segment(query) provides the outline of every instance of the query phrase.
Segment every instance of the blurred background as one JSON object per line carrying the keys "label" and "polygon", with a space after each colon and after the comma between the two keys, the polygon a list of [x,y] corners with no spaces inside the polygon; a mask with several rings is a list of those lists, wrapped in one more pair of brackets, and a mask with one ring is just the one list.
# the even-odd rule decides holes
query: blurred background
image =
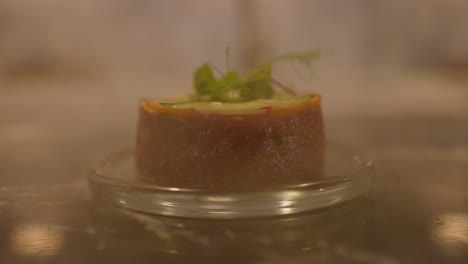
{"label": "blurred background", "polygon": [[[320,49],[322,56],[315,66],[315,76],[295,83],[297,89],[323,93],[325,114],[329,134],[353,142],[371,142],[376,137],[385,139],[387,135],[372,135],[355,120],[363,116],[370,116],[380,123],[391,125],[391,120],[403,120],[405,124],[424,119],[439,122],[435,127],[446,128],[447,118],[468,114],[468,2],[463,0],[359,0],[355,1],[257,0],[250,1],[206,0],[202,1],[94,0],[67,1],[57,0],[0,0],[0,171],[5,178],[29,180],[30,164],[42,164],[36,169],[59,180],[86,170],[88,165],[110,149],[133,145],[137,99],[144,97],[163,97],[190,91],[193,69],[206,60],[224,69],[225,49],[229,44],[231,51],[231,64],[238,69],[246,69],[269,57],[288,52]],[[407,133],[428,133],[427,125],[417,126]],[[278,71],[289,81],[290,66]],[[438,140],[444,140],[432,130]]]}
{"label": "blurred background", "polygon": [[381,253],[404,259],[432,257],[430,253],[449,258],[458,254],[466,259],[468,240],[467,196],[468,122],[468,1],[464,0],[249,0],[173,0],[169,1],[131,0],[0,0],[0,234],[0,252],[1,256],[36,256],[57,254],[71,245],[79,252],[91,243],[79,243],[73,232],[93,236],[87,209],[85,175],[90,167],[112,150],[133,146],[138,98],[169,96],[191,90],[193,69],[207,60],[224,70],[226,46],[230,45],[232,66],[244,70],[267,58],[287,52],[320,49],[322,55],[315,65],[315,75],[304,80],[297,77],[287,64],[276,69],[280,80],[292,81],[298,90],[320,92],[324,99],[323,108],[329,139],[342,141],[370,152],[377,161],[377,177],[386,215],[376,219],[375,229],[367,232],[367,248],[381,247]]}

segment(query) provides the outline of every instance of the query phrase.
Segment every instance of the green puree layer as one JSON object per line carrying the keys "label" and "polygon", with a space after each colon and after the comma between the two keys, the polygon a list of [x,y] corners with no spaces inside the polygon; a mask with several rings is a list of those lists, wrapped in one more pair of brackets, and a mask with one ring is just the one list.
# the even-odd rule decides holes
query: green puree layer
{"label": "green puree layer", "polygon": [[297,96],[284,98],[270,99],[259,99],[251,101],[239,102],[222,102],[200,101],[189,101],[177,103],[160,103],[162,106],[174,109],[193,109],[201,113],[208,113],[223,114],[230,115],[263,113],[266,108],[276,109],[287,108],[291,108],[306,102],[314,98],[316,95],[303,95],[301,96]]}

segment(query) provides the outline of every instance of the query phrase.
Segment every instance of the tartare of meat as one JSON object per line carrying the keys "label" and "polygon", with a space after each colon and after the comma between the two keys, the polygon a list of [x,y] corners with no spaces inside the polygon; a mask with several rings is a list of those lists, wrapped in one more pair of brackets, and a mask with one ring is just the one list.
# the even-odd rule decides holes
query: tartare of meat
{"label": "tartare of meat", "polygon": [[230,71],[217,80],[208,66],[204,65],[197,70],[194,77],[196,96],[188,100],[173,101],[145,99],[140,102],[136,149],[136,165],[139,177],[145,181],[161,186],[187,188],[218,188],[223,189],[238,188],[242,189],[271,187],[286,184],[293,184],[320,177],[322,173],[325,142],[320,95],[314,94],[275,96],[273,89],[270,68],[273,61],[253,71],[244,78],[238,76],[236,72]]}

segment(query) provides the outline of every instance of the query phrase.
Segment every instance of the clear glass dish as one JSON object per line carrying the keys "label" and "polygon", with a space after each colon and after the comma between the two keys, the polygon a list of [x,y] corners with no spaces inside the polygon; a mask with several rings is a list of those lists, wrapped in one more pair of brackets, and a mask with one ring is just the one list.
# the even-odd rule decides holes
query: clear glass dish
{"label": "clear glass dish", "polygon": [[206,189],[193,189],[173,187],[164,187],[143,182],[137,176],[134,164],[134,155],[132,150],[123,150],[115,152],[97,166],[90,171],[89,183],[95,199],[124,208],[146,213],[171,216],[198,218],[228,219],[262,217],[284,215],[302,212],[334,205],[354,198],[368,191],[374,173],[372,161],[358,154],[354,149],[337,144],[329,144],[326,151],[324,176],[319,180],[299,183],[269,190],[253,191],[221,191]]}

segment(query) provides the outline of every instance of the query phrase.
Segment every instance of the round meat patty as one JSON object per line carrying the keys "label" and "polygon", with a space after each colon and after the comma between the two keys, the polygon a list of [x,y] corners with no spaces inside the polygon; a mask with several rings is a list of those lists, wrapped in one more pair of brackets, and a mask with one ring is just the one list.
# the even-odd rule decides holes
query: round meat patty
{"label": "round meat patty", "polygon": [[261,99],[253,101],[236,103],[202,102],[162,103],[155,100],[143,100],[140,105],[136,147],[136,165],[139,177],[149,182],[168,187],[235,189],[268,188],[288,184],[295,184],[322,176],[325,145],[325,140],[320,95],[313,94],[279,99]]}

